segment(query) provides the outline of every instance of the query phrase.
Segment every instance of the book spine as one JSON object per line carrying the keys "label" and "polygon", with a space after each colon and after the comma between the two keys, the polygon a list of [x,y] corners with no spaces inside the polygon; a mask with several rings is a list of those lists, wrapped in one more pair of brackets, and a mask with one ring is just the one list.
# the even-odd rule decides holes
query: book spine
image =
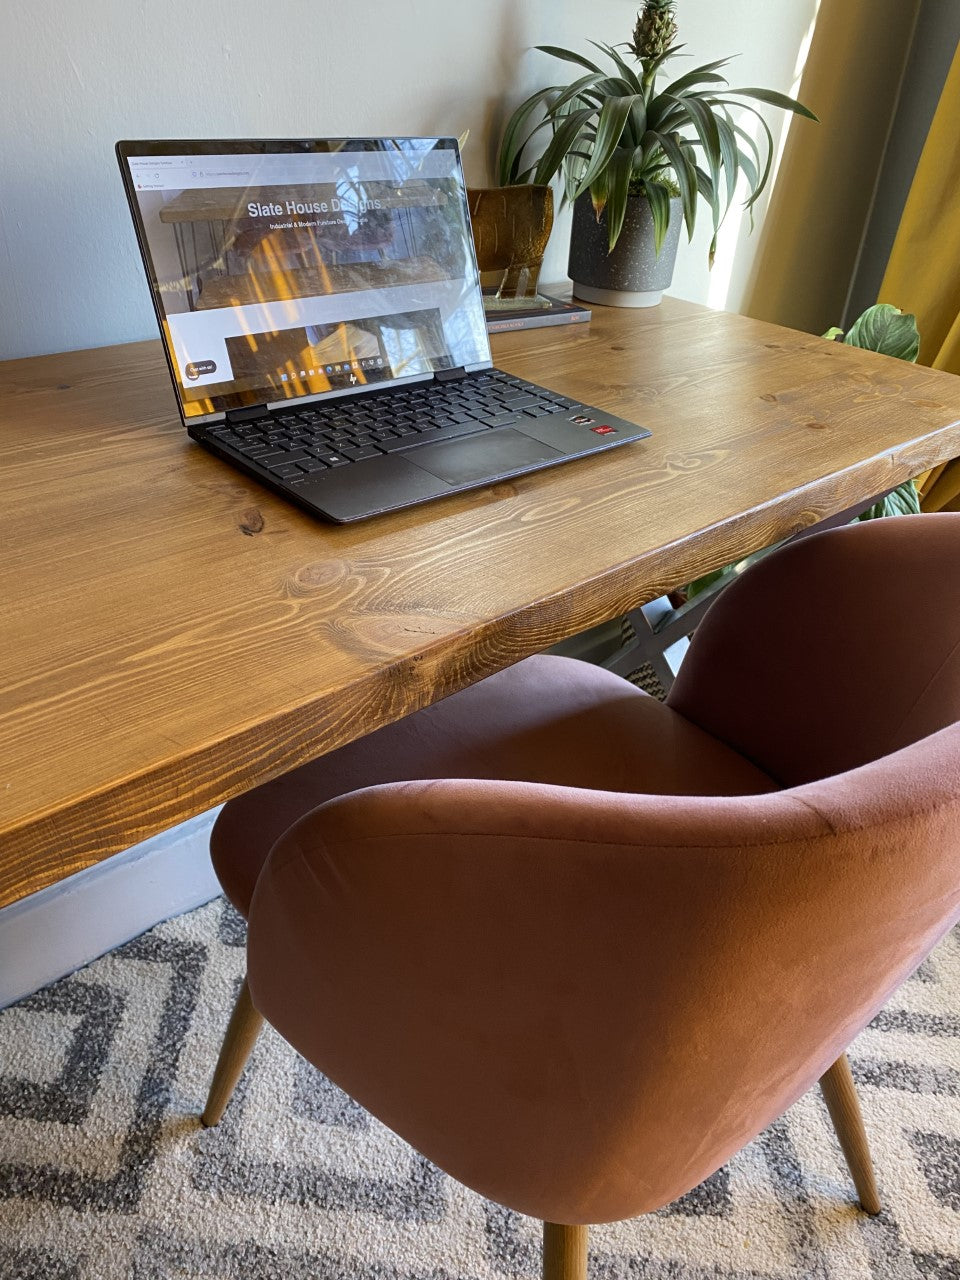
{"label": "book spine", "polygon": [[505,331],[568,324],[584,323],[589,321],[591,317],[590,311],[581,313],[553,314],[545,314],[541,316],[522,318],[505,318],[487,319],[486,326],[489,333],[496,333]]}

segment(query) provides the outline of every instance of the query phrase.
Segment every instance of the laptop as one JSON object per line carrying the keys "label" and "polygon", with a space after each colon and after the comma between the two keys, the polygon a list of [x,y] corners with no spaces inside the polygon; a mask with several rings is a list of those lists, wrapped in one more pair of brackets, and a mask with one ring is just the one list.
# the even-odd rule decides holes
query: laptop
{"label": "laptop", "polygon": [[221,458],[316,515],[337,522],[350,522],[583,457],[647,437],[647,429],[493,368],[457,140],[451,138],[120,141],[116,149],[182,418],[190,437]]}

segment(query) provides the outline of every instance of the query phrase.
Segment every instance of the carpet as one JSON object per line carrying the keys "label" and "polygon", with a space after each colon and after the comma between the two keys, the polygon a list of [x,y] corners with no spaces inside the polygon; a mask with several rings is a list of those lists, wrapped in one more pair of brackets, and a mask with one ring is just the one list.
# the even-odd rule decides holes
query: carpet
{"label": "carpet", "polygon": [[[203,1131],[196,1120],[243,967],[243,923],[220,899],[161,926],[0,1014],[0,1276],[5,1280],[175,1280],[498,1280],[539,1275],[539,1224],[482,1199],[439,1172],[329,1083],[267,1028],[219,1129]],[[674,1205],[642,1219],[593,1229],[590,1280],[867,1280],[960,1280],[960,945],[951,934],[857,1041],[851,1052],[886,1210],[873,1220],[855,1209],[852,1188],[818,1090],[812,1092],[712,1178]]]}

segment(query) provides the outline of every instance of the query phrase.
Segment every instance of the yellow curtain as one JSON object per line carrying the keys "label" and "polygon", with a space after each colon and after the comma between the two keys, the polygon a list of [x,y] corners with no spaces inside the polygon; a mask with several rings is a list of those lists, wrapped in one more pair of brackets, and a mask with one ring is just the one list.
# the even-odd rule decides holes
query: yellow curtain
{"label": "yellow curtain", "polygon": [[[916,315],[921,339],[919,362],[960,375],[960,46],[956,52],[918,165],[877,300],[888,302]],[[920,483],[921,503],[923,510],[960,510],[960,458],[935,469]]]}
{"label": "yellow curtain", "polygon": [[821,0],[797,97],[821,118],[819,124],[800,119],[792,121],[740,309],[748,316],[816,333],[841,323],[848,283],[854,270],[888,131],[914,31],[920,0]]}

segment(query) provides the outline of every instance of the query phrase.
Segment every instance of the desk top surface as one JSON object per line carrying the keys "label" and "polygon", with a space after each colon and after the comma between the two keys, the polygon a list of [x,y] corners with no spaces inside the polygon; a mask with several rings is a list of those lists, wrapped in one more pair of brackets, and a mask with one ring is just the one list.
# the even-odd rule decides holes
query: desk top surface
{"label": "desk top surface", "polygon": [[0,628],[0,906],[646,599],[895,485],[960,451],[960,379],[731,314],[667,299],[644,313],[596,308],[592,323],[499,334],[493,342],[497,365],[652,428],[653,438],[589,459],[351,526],[324,525],[282,501],[190,442],[179,420],[158,341],[0,363],[0,417],[5,445]]}

